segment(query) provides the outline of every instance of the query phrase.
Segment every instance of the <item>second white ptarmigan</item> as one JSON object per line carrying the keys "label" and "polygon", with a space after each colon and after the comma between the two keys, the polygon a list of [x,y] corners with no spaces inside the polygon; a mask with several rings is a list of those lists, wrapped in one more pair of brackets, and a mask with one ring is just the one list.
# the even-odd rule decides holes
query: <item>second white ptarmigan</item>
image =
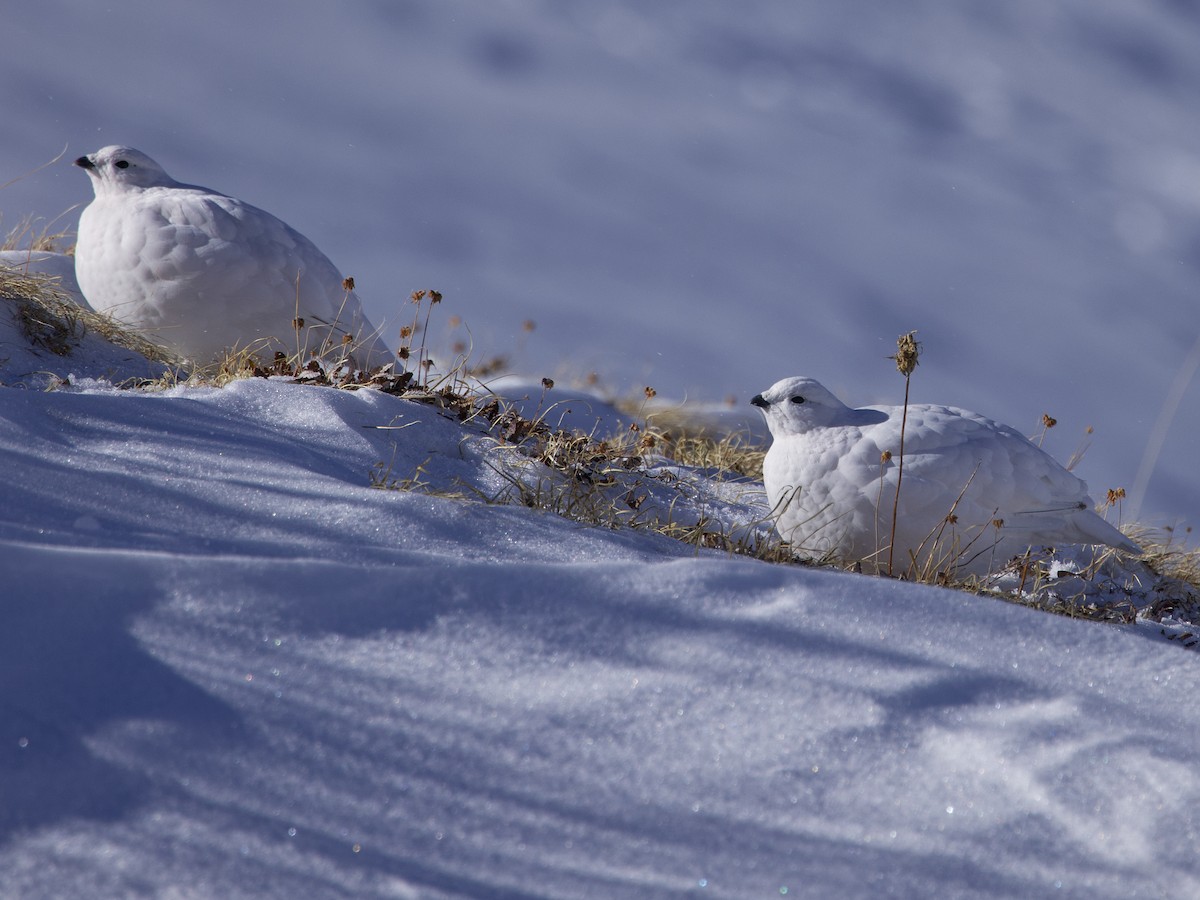
{"label": "second white ptarmigan", "polygon": [[81,214],[75,256],[76,273],[81,292],[92,306],[145,333],[196,363],[207,363],[229,348],[250,348],[269,358],[275,351],[337,359],[347,352],[354,364],[369,368],[395,359],[364,314],[358,297],[344,286],[339,270],[311,241],[273,215],[244,202],[209,189],[175,181],[150,156],[130,147],[109,146],[74,161],[89,174],[96,196]]}
{"label": "second white ptarmigan", "polygon": [[[904,434],[903,472],[896,519],[893,572],[918,571],[977,575],[998,570],[1029,548],[1071,544],[1107,545],[1135,555],[1141,549],[1095,512],[1085,484],[1016,430],[974,413],[952,407],[910,404]],[[818,382],[802,376],[782,380],[750,401],[764,412],[773,441],[764,461],[764,481],[778,532],[798,554],[810,557],[833,556],[844,562],[861,562],[869,571],[885,571],[888,564],[900,450],[902,407],[849,408]]]}

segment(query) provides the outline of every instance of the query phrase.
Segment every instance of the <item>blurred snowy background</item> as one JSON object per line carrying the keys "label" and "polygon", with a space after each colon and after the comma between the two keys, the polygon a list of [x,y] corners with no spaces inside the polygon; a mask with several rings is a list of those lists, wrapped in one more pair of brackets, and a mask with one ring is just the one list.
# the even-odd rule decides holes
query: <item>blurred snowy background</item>
{"label": "blurred snowy background", "polygon": [[1077,471],[1100,497],[1108,487],[1146,488],[1141,517],[1164,524],[1194,520],[1200,501],[1192,448],[1200,440],[1199,385],[1188,384],[1151,478],[1144,464],[1173,389],[1183,384],[1200,329],[1200,4],[1190,0],[958,2],[593,2],[589,0],[429,0],[262,5],[227,2],[90,4],[51,0],[8,8],[0,38],[5,139],[0,147],[0,184],[32,170],[67,147],[62,161],[0,190],[4,227],[29,214],[73,228],[91,186],[69,160],[113,142],[146,150],[175,177],[241,197],[278,215],[312,238],[356,282],[369,314],[393,333],[409,318],[408,293],[429,286],[445,292],[444,317],[463,315],[480,355],[511,353],[517,371],[566,378],[594,371],[615,391],[654,385],[662,396],[741,403],[784,375],[815,375],[851,403],[900,402],[903,383],[887,359],[898,333],[917,328],[926,353],[914,381],[913,400],[966,406],[1034,434],[1044,411],[1060,420],[1046,447],[1065,461],[1092,425],[1091,446]]}

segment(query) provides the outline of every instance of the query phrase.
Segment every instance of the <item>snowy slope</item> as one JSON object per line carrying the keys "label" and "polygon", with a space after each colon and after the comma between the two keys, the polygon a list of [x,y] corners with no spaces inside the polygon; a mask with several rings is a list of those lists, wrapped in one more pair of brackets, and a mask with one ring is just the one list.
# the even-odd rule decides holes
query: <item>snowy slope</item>
{"label": "snowy slope", "polygon": [[854,403],[899,402],[902,387],[886,359],[897,333],[917,328],[927,350],[913,399],[964,406],[1033,433],[1044,411],[1060,420],[1050,448],[1065,460],[1091,425],[1096,431],[1079,471],[1097,495],[1122,485],[1153,522],[1193,521],[1200,502],[1191,449],[1198,441],[1195,292],[1200,268],[1200,124],[1193,111],[1200,84],[1200,9],[1185,0],[1016,0],[1000,3],[748,0],[741,3],[611,0],[421,0],[290,5],[286,17],[270,6],[229,2],[183,5],[135,0],[115,8],[52,0],[15,6],[5,14],[0,184],[30,171],[66,147],[64,160],[0,191],[6,226],[31,213],[70,228],[91,190],[68,160],[114,141],[143,147],[178,177],[241,196],[295,224],[356,280],[372,320],[398,329],[410,290],[431,287],[445,291],[447,311],[463,315],[482,354],[517,353],[517,371],[566,381],[595,369],[613,386],[708,401],[749,397],[788,374],[812,374]]}
{"label": "snowy slope", "polygon": [[[1133,629],[1073,621],[948,591],[702,553],[645,533],[588,528],[544,513],[481,502],[498,484],[494,443],[426,406],[371,391],[350,392],[257,379],[225,387],[134,394],[94,383],[48,392],[0,387],[0,572],[0,895],[18,897],[756,897],[1190,897],[1200,890],[1196,869],[1200,666],[1197,655]],[[399,477],[422,470],[427,492],[373,490],[368,481],[380,461]]]}

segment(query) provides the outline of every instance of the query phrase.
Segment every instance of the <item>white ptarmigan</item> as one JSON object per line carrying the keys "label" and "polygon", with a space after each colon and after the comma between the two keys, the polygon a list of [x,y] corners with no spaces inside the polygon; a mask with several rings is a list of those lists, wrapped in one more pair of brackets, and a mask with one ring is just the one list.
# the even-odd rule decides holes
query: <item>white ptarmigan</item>
{"label": "white ptarmigan", "polygon": [[[909,405],[904,435],[903,468],[897,513],[892,572],[902,573],[915,566],[921,571],[981,574],[996,571],[1029,548],[1071,544],[1103,544],[1135,555],[1141,549],[1095,512],[1085,484],[1014,429],[965,410],[937,405]],[[813,378],[795,377],[782,380],[750,401],[764,413],[773,441],[763,464],[764,481],[778,532],[800,556],[833,556],[845,562],[858,561],[873,572],[887,570],[900,450],[902,407],[849,408]]]}
{"label": "white ptarmigan", "polygon": [[207,363],[229,348],[250,348],[268,357],[277,351],[336,360],[347,353],[354,364],[369,368],[395,360],[365,315],[358,297],[344,286],[341,273],[313,243],[278,218],[247,203],[209,189],[176,182],[150,156],[130,147],[108,146],[74,161],[89,174],[96,197],[81,213],[75,255],[76,276],[82,293],[91,305],[159,341],[195,363]]}

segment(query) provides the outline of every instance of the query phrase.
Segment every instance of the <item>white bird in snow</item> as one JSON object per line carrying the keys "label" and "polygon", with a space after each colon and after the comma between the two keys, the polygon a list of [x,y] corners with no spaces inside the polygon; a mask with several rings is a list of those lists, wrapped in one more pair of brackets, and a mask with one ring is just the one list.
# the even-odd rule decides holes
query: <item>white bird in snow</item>
{"label": "white bird in snow", "polygon": [[373,367],[395,359],[364,314],[358,297],[344,284],[340,272],[312,242],[273,215],[244,202],[209,189],[175,182],[150,156],[130,147],[109,146],[74,161],[89,174],[96,197],[81,214],[75,254],[76,273],[81,292],[92,306],[149,335],[196,363],[206,363],[232,347],[306,355],[314,352],[331,361],[346,355],[358,366]]}
{"label": "white bird in snow", "polygon": [[900,462],[902,407],[849,408],[812,378],[794,377],[782,380],[750,401],[764,413],[773,441],[764,461],[764,481],[778,532],[801,555],[861,562],[873,571],[886,571],[890,550],[895,574],[911,570],[979,574],[997,570],[1028,549],[1063,544],[1102,544],[1136,555],[1141,549],[1095,512],[1085,484],[1017,431],[972,412],[945,406],[917,404],[908,406],[894,547],[891,540],[892,514]]}

